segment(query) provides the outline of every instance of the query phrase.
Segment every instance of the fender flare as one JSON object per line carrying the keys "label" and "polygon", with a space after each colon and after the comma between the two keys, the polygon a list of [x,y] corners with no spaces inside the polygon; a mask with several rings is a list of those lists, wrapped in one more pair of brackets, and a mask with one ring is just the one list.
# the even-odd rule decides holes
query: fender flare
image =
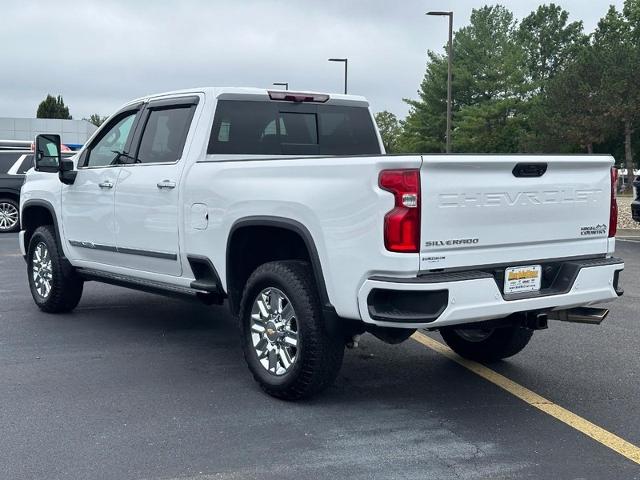
{"label": "fender flare", "polygon": [[290,218],[274,216],[250,216],[241,218],[235,221],[231,227],[227,239],[226,262],[226,277],[228,286],[230,281],[229,274],[231,240],[236,230],[243,227],[252,226],[263,226],[274,227],[289,230],[299,235],[302,239],[308,251],[322,307],[325,312],[332,311],[335,316],[335,310],[329,299],[321,263],[314,239],[308,229],[301,223]]}
{"label": "fender flare", "polygon": [[[30,207],[40,207],[44,208],[48,210],[53,220],[53,225],[55,233],[56,240],[60,248],[61,254],[64,261],[68,262],[65,256],[59,228],[58,221],[54,206],[49,202],[44,200],[36,199],[32,199],[24,202],[21,209],[20,213],[21,227],[22,228],[24,223],[24,219],[23,212]],[[25,251],[28,251],[28,245],[25,245]]]}

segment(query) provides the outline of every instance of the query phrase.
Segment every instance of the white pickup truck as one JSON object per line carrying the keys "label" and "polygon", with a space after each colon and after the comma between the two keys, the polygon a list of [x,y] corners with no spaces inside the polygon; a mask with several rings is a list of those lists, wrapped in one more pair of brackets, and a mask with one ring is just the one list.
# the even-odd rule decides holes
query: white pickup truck
{"label": "white pickup truck", "polygon": [[91,280],[228,305],[240,321],[245,358],[253,376],[267,393],[286,400],[306,397],[328,387],[339,372],[345,345],[352,345],[366,331],[391,344],[405,340],[417,329],[439,330],[446,343],[461,356],[488,362],[514,355],[527,345],[534,330],[547,327],[547,319],[600,323],[608,311],[591,305],[616,299],[622,292],[618,284],[624,263],[613,256],[617,210],[611,156],[445,155],[386,155],[366,101],[358,96],[231,88],[203,88],[155,95],[132,101],[115,113],[71,160],[60,157],[59,136],[37,136],[35,168],[28,172],[21,194],[20,248],[27,262],[29,286],[36,304],[45,312],[69,312],[80,302],[84,282]]}

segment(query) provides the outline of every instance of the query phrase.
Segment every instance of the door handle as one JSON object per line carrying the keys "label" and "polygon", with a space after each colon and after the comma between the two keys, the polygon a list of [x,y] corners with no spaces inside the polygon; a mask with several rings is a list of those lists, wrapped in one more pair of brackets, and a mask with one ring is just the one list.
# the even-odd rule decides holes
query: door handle
{"label": "door handle", "polygon": [[175,182],[168,180],[164,180],[162,181],[157,183],[157,187],[160,189],[172,189],[176,187],[176,182]]}
{"label": "door handle", "polygon": [[114,184],[109,180],[106,180],[98,184],[100,188],[106,188],[110,189],[113,188]]}

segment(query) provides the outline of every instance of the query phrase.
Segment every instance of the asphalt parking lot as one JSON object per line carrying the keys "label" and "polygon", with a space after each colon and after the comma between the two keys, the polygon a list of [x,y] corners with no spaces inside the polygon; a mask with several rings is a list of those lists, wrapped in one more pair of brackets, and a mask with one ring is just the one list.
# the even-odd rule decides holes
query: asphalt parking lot
{"label": "asphalt parking lot", "polygon": [[[70,315],[54,316],[41,313],[32,302],[26,282],[25,265],[18,252],[15,235],[0,235],[0,478],[13,479],[309,479],[336,478],[465,479],[631,479],[640,478],[640,465],[528,404],[413,339],[393,347],[365,335],[359,349],[347,351],[344,367],[335,385],[326,394],[309,402],[290,404],[265,396],[253,382],[242,360],[236,326],[224,310],[93,283],[87,285],[79,308]],[[547,331],[537,332],[524,353],[490,368],[638,447],[640,440],[640,243],[618,242],[618,254],[627,261],[623,279],[626,295],[611,306],[611,316],[600,326],[553,323]]]}

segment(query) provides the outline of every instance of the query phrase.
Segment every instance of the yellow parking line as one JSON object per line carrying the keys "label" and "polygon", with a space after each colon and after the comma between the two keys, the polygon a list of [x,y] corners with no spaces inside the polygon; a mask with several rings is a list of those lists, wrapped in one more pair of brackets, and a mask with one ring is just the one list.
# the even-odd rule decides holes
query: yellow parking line
{"label": "yellow parking line", "polygon": [[452,360],[476,374],[503,389],[527,403],[575,429],[634,462],[640,464],[640,447],[633,444],[575,414],[485,366],[477,362],[465,359],[459,356],[446,346],[417,331],[412,338],[423,345]]}

